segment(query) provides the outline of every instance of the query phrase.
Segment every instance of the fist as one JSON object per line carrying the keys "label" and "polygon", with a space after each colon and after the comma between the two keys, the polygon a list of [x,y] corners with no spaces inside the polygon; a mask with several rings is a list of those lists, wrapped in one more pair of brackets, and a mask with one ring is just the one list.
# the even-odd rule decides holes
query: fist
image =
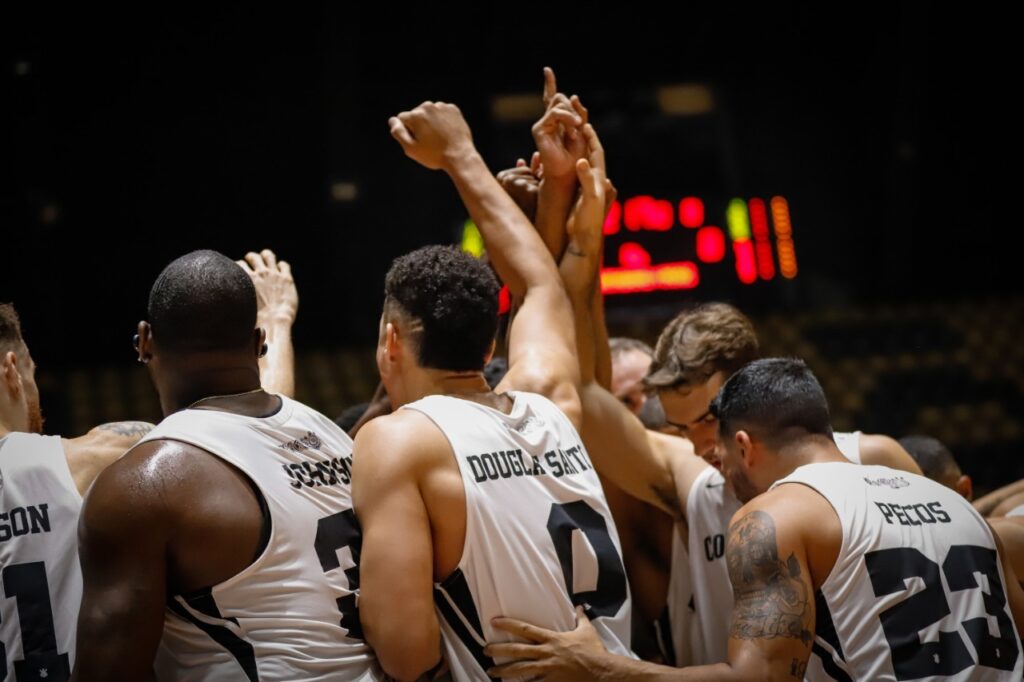
{"label": "fist", "polygon": [[429,169],[447,169],[459,158],[475,153],[471,132],[458,107],[453,104],[427,101],[411,111],[401,113],[389,119],[389,125],[392,136],[399,142],[407,156]]}

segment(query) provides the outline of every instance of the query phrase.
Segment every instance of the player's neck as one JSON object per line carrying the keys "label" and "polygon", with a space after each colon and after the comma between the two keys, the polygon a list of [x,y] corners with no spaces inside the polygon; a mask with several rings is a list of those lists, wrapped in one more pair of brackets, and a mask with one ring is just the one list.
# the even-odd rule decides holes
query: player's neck
{"label": "player's neck", "polygon": [[471,398],[492,392],[482,371],[462,371],[431,369],[421,369],[413,381],[409,382],[409,403],[430,395],[446,395]]}
{"label": "player's neck", "polygon": [[186,408],[198,401],[217,396],[241,395],[257,390],[261,387],[258,366],[247,366],[212,368],[208,367],[193,371],[182,369],[168,373],[162,378],[158,387],[162,409],[165,416]]}
{"label": "player's neck", "polygon": [[785,454],[784,460],[795,468],[809,464],[836,462],[846,463],[850,461],[842,453],[831,438],[823,437],[809,437],[792,443],[781,450],[780,454]]}
{"label": "player's neck", "polygon": [[0,411],[0,439],[12,432],[25,432],[29,431],[29,418]]}

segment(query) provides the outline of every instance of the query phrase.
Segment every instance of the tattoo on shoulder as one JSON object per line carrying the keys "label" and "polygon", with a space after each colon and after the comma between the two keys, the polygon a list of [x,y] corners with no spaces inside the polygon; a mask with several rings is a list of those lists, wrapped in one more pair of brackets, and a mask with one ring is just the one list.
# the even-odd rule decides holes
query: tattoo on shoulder
{"label": "tattoo on shoulder", "polygon": [[801,567],[793,553],[784,561],[779,558],[775,526],[771,516],[765,512],[754,511],[741,518],[730,528],[727,552],[728,569],[735,596],[735,603],[730,635],[738,639],[754,639],[783,637],[799,639],[807,646],[813,641],[810,607],[810,597],[806,583],[801,578]]}
{"label": "tattoo on shoulder", "polygon": [[102,424],[96,428],[113,432],[126,437],[134,436],[141,437],[150,432],[155,427],[151,423],[140,421],[122,421]]}

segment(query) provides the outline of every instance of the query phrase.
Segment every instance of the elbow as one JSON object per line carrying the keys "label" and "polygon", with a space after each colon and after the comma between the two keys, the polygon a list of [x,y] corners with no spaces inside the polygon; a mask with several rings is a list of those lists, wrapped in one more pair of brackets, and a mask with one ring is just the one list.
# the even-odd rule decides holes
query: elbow
{"label": "elbow", "polygon": [[377,651],[378,659],[383,670],[389,677],[401,682],[414,682],[436,667],[441,659],[440,646],[432,649],[402,646],[387,654],[382,651]]}
{"label": "elbow", "polygon": [[373,649],[381,667],[387,675],[401,682],[406,680],[414,681],[437,666],[441,660],[441,646],[439,629],[436,622],[418,627],[384,628],[375,632],[364,623],[364,630],[367,642]]}

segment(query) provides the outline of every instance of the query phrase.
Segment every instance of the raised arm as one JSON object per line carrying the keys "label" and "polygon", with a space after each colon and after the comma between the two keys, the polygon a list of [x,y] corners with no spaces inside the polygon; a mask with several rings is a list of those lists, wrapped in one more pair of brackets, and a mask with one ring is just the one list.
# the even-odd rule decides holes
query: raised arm
{"label": "raised arm", "polygon": [[[412,111],[401,113],[389,121],[392,134],[409,156],[428,168],[445,170],[452,179],[467,209],[483,236],[490,260],[514,297],[523,301],[510,330],[509,371],[497,390],[516,389],[542,393],[557,403],[575,424],[579,422],[578,395],[578,368],[575,357],[575,339],[572,326],[565,324],[572,312],[555,265],[533,226],[491,174],[473,144],[471,133],[458,108],[451,104],[427,102]],[[556,108],[547,115],[567,126],[577,126],[580,122],[576,114]]]}
{"label": "raised arm", "polygon": [[609,372],[608,368],[599,369],[607,360],[607,332],[604,326],[599,280],[607,191],[611,188],[605,176],[604,150],[593,127],[587,123],[582,130],[588,149],[587,158],[577,163],[581,186],[581,195],[567,226],[569,243],[558,269],[572,301],[581,379],[580,395],[583,411],[582,437],[592,459],[602,474],[632,496],[656,506],[677,518],[684,517],[686,496],[694,480],[708,465],[694,455],[691,444],[687,441],[647,431],[636,417],[601,385],[597,374]]}
{"label": "raised arm", "polygon": [[258,308],[257,324],[266,331],[267,352],[259,361],[262,387],[267,391],[293,397],[295,393],[294,371],[295,363],[291,332],[297,314],[298,296],[290,266],[286,261],[278,261],[273,251],[265,249],[258,253],[250,252],[238,263],[252,279],[257,292]]}
{"label": "raised arm", "polygon": [[558,91],[555,75],[551,67],[545,67],[543,97],[545,114],[533,127],[532,131],[538,152],[531,166],[540,171],[540,180],[538,188],[535,224],[538,232],[556,262],[561,259],[567,244],[565,225],[576,199],[577,179],[576,163],[587,154],[586,140],[577,127],[563,125],[559,119],[548,115],[554,108],[575,114],[582,125],[588,124],[589,114],[575,95],[570,98]]}

